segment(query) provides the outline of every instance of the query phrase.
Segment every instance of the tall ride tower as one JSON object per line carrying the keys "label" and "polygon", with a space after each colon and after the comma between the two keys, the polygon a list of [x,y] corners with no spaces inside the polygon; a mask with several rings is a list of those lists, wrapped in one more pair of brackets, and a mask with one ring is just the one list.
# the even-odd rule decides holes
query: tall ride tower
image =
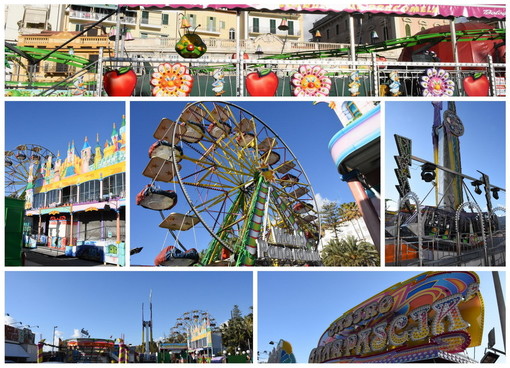
{"label": "tall ride tower", "polygon": [[[448,102],[448,107],[441,120],[442,101],[435,101],[431,103],[434,107],[434,119],[432,132],[434,152],[434,163],[458,173],[462,173],[460,149],[460,142],[459,138],[464,134],[464,126],[457,114],[455,102]],[[448,209],[455,211],[463,202],[462,177],[443,170],[436,170],[437,177],[436,192],[436,204],[438,208]]]}
{"label": "tall ride tower", "polygon": [[152,290],[150,290],[149,301],[150,316],[148,321],[145,320],[144,308],[144,304],[142,302],[142,346],[144,346],[144,357],[148,358],[154,352],[150,350],[153,349],[153,327],[152,304]]}

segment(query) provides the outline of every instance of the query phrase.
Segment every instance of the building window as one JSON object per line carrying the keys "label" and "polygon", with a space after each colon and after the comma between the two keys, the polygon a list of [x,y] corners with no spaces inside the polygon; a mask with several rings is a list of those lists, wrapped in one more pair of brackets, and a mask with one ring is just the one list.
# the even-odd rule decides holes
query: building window
{"label": "building window", "polygon": [[100,199],[100,181],[98,180],[93,180],[80,184],[79,187],[79,202],[83,202],[96,201]]}
{"label": "building window", "polygon": [[230,28],[229,33],[229,40],[235,40],[235,30],[234,28]]}
{"label": "building window", "polygon": [[189,22],[191,26],[192,27],[196,27],[197,19],[195,14],[189,14],[188,19],[189,17]]}
{"label": "building window", "polygon": [[425,31],[426,29],[426,28],[422,26],[421,29],[421,31]]}
{"label": "building window", "polygon": [[45,203],[45,193],[38,193],[33,195],[33,204],[32,208],[36,209],[39,208],[44,207]]}
{"label": "building window", "polygon": [[169,23],[169,15],[167,14],[162,14],[162,25],[168,25]]}
{"label": "building window", "polygon": [[77,197],[77,186],[70,186],[62,188],[62,203],[67,204],[76,203],[78,198]]}
{"label": "building window", "polygon": [[288,27],[289,27],[288,31],[288,35],[294,35],[294,21],[288,21]]}
{"label": "building window", "polygon": [[349,102],[344,102],[342,105],[342,111],[343,113],[347,118],[350,123],[353,120],[363,115],[354,102],[348,101]]}
{"label": "building window", "polygon": [[59,189],[55,189],[55,190],[48,191],[46,197],[46,202],[48,207],[51,206],[55,206],[60,204],[60,191]]}
{"label": "building window", "polygon": [[259,18],[253,18],[253,32],[255,33],[259,33],[260,31],[259,22]]}
{"label": "building window", "polygon": [[69,65],[65,64],[57,63],[56,66],[55,71],[58,73],[67,73],[69,70]]}
{"label": "building window", "polygon": [[142,33],[141,32],[140,37],[144,39],[148,38],[148,34],[146,33]]}
{"label": "building window", "polygon": [[106,196],[110,198],[125,197],[125,173],[120,173],[107,177],[103,179],[103,188],[102,192],[103,198]]}
{"label": "building window", "polygon": [[409,24],[406,24],[405,27],[405,33],[407,37],[410,37],[411,35],[411,28]]}
{"label": "building window", "polygon": [[147,11],[142,11],[141,18],[141,24],[149,24],[149,12]]}
{"label": "building window", "polygon": [[336,35],[339,35],[340,31],[339,33],[339,24],[336,24],[335,27]]}
{"label": "building window", "polygon": [[271,34],[275,34],[276,32],[276,20],[274,19],[270,19],[270,32]]}
{"label": "building window", "polygon": [[226,29],[226,25],[225,21],[220,21],[219,23],[221,31],[222,30]]}
{"label": "building window", "polygon": [[328,28],[326,31],[326,39],[329,40],[330,38],[330,31]]}
{"label": "building window", "polygon": [[207,24],[207,30],[210,32],[217,32],[216,25],[216,18],[214,17],[208,17]]}

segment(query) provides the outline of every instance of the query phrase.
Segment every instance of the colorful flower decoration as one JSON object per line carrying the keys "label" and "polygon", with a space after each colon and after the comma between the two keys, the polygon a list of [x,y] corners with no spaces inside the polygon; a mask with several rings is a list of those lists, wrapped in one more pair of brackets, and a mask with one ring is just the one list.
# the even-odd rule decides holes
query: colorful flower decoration
{"label": "colorful flower decoration", "polygon": [[291,85],[294,87],[293,94],[298,97],[316,96],[317,97],[328,96],[331,88],[331,79],[325,76],[326,71],[319,66],[303,65],[298,68],[298,72],[294,73],[291,78]]}
{"label": "colorful flower decoration", "polygon": [[158,71],[152,74],[151,85],[154,86],[152,92],[153,96],[166,97],[180,97],[189,96],[193,86],[193,79],[189,72],[189,69],[185,66],[179,63],[173,64],[165,63],[158,66]]}
{"label": "colorful flower decoration", "polygon": [[441,97],[445,95],[448,96],[453,96],[455,84],[449,77],[449,73],[442,69],[430,68],[426,70],[426,75],[422,76],[420,84],[423,89],[423,97]]}

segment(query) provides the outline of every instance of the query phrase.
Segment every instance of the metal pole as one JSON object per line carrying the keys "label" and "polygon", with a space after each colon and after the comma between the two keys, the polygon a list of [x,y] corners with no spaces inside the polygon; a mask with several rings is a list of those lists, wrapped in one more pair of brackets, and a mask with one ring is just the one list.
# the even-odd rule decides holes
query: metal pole
{"label": "metal pole", "polygon": [[500,320],[503,342],[504,351],[506,352],[506,313],[505,303],[499,275],[497,271],[492,272],[496,296]]}
{"label": "metal pole", "polygon": [[354,64],[356,56],[355,45],[354,21],[354,16],[351,14],[349,14],[349,24],[350,40],[349,38],[350,44],[350,58],[352,63],[351,68],[355,70],[355,64]]}
{"label": "metal pole", "polygon": [[96,89],[96,96],[99,97],[102,95],[102,86],[103,66],[103,56],[104,58],[103,51],[103,47],[100,47],[99,52],[98,63],[97,68]]}
{"label": "metal pole", "polygon": [[[450,20],[450,30],[451,36],[452,50],[454,58],[454,61],[457,65],[459,62],[458,51],[456,34],[455,23],[455,18],[451,19]],[[457,88],[460,94],[461,87],[460,74],[460,67],[456,65],[456,73],[457,77],[456,80],[457,84]]]}
{"label": "metal pole", "polygon": [[[241,59],[240,42],[240,38],[241,38],[239,34],[241,30],[240,25],[241,27],[241,20],[240,22],[241,12],[237,10],[236,17],[236,25],[238,36],[236,39],[236,79],[237,92],[237,96],[241,96],[243,95],[241,83],[241,79],[242,79],[241,75],[242,71],[241,66]],[[245,27],[247,26],[245,23]]]}
{"label": "metal pole", "polygon": [[488,60],[489,77],[490,81],[490,95],[493,96],[497,96],[496,81],[496,77],[494,65],[493,61],[492,56],[489,55],[487,56]]}
{"label": "metal pole", "polygon": [[52,356],[54,355],[55,343],[55,334],[56,328],[59,326],[54,326],[53,331],[52,347]]}

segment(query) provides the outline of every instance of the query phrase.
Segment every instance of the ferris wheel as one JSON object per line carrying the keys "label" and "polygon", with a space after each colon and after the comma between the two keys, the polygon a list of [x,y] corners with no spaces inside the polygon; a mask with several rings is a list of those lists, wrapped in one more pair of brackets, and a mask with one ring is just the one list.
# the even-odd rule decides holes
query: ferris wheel
{"label": "ferris wheel", "polygon": [[207,311],[201,310],[193,310],[184,313],[184,314],[177,318],[176,323],[170,330],[170,338],[176,340],[182,339],[190,335],[194,329],[201,329],[204,325],[214,331],[218,329],[215,318],[210,315]]}
{"label": "ferris wheel", "polygon": [[[46,148],[42,146],[34,144],[23,144],[15,147],[15,149],[5,151],[5,195],[10,197],[19,198],[24,194],[31,174],[34,178],[37,174],[36,170],[40,167],[39,165],[50,156],[54,154]],[[30,172],[31,167],[33,168],[34,172]]]}
{"label": "ferris wheel", "polygon": [[[211,242],[200,262],[203,265],[229,265],[244,266],[280,264],[320,264],[317,248],[320,238],[320,220],[313,190],[304,170],[295,155],[280,137],[264,122],[243,108],[227,102],[197,102],[188,104],[175,121],[163,117],[153,136],[159,140],[149,149],[150,161],[142,174],[154,180],[140,194],[137,203],[147,208],[162,211],[170,210],[177,202],[178,192],[158,189],[156,182],[175,183],[189,205],[187,213],[169,213],[160,225],[172,231],[188,231],[200,223],[211,236]],[[175,260],[181,256],[174,247],[170,247],[161,261],[170,261],[168,254]],[[179,244],[184,251],[188,253],[183,244]]]}

